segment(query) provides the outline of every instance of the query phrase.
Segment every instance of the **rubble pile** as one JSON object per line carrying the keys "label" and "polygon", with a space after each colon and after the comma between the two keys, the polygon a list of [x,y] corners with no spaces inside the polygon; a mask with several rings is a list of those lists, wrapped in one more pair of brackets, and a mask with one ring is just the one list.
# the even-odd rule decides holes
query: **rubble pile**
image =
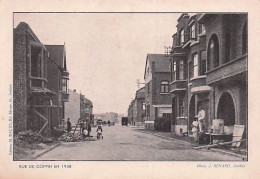
{"label": "rubble pile", "polygon": [[59,141],[70,142],[79,142],[81,141],[94,140],[89,137],[84,137],[79,133],[75,133],[73,136],[73,133],[66,133],[64,134],[58,138]]}
{"label": "rubble pile", "polygon": [[37,133],[30,130],[29,131],[25,131],[19,132],[16,136],[17,139],[28,142],[29,143],[38,143],[36,142],[43,143],[50,143],[54,141],[50,138],[45,137]]}

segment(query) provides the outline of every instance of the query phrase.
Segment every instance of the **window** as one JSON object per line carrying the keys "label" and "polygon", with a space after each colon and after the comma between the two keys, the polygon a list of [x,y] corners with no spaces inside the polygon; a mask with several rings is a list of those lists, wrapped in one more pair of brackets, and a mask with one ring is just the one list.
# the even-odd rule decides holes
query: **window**
{"label": "window", "polygon": [[219,66],[219,45],[217,36],[214,34],[213,34],[209,42],[208,49],[208,61],[209,65],[208,66],[208,70],[214,69],[215,68]]}
{"label": "window", "polygon": [[147,117],[150,117],[150,105],[148,105],[146,106],[147,112],[146,113]]}
{"label": "window", "polygon": [[142,104],[142,108],[144,111],[145,107],[145,103]]}
{"label": "window", "polygon": [[206,71],[206,63],[207,65],[206,60],[206,51],[201,51],[200,54],[200,75],[205,75]]}
{"label": "window", "polygon": [[62,81],[63,82],[62,87],[62,91],[66,93],[68,93],[68,79],[67,78],[63,78]]}
{"label": "window", "polygon": [[198,54],[197,53],[193,55],[193,63],[194,75],[192,76],[196,77],[199,75],[198,71],[199,73],[198,68]]}
{"label": "window", "polygon": [[247,53],[248,45],[247,35],[248,36],[247,24],[246,22],[243,28],[242,35],[242,53],[243,55]]}
{"label": "window", "polygon": [[175,60],[172,64],[172,78],[171,76],[172,81],[175,81],[176,79],[176,62]]}
{"label": "window", "polygon": [[179,116],[184,116],[184,97],[180,97],[179,100]]}
{"label": "window", "polygon": [[194,72],[194,68],[193,61],[192,59],[189,63],[189,78],[193,78]]}
{"label": "window", "polygon": [[151,93],[150,92],[150,82],[148,82],[147,85],[147,94]]}
{"label": "window", "polygon": [[168,93],[169,91],[169,82],[167,81],[162,81],[161,84],[161,93]]}
{"label": "window", "polygon": [[37,46],[33,46],[32,44],[31,49],[31,76],[36,77],[43,77],[42,73],[43,69],[42,70],[43,66],[43,61],[42,48]]}
{"label": "window", "polygon": [[180,44],[181,46],[184,42],[184,29],[182,29],[180,33]]}
{"label": "window", "polygon": [[196,37],[195,32],[195,24],[193,24],[190,29],[190,34],[191,32],[190,37],[194,39]]}
{"label": "window", "polygon": [[177,79],[182,80],[184,79],[184,67],[183,60],[180,60],[179,63],[179,78]]}
{"label": "window", "polygon": [[201,34],[205,34],[206,32],[205,25],[204,24],[200,24],[199,27],[199,33]]}

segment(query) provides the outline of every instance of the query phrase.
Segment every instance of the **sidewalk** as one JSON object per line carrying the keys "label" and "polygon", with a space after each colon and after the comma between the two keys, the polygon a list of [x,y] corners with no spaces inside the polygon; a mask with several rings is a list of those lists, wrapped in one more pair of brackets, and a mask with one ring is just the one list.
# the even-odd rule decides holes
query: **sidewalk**
{"label": "sidewalk", "polygon": [[[185,136],[181,136],[174,134],[170,132],[162,132],[147,130],[143,128],[136,128],[132,127],[133,129],[133,130],[144,133],[152,135],[159,137],[168,139],[173,141],[176,142],[184,144],[191,145],[191,147],[200,146],[204,146],[198,143],[194,141],[193,137]],[[232,150],[228,148],[210,148],[209,150],[216,152],[224,153],[229,155],[233,155],[239,157],[240,157],[244,160],[245,158],[247,161],[247,154],[245,150],[235,149],[237,150]]]}

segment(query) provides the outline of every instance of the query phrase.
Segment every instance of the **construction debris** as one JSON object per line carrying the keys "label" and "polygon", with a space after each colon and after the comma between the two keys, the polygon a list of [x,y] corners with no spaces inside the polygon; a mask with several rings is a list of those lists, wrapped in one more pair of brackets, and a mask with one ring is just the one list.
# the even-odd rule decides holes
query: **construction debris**
{"label": "construction debris", "polygon": [[74,133],[76,134],[70,133],[66,133],[64,134],[60,137],[58,139],[59,141],[70,142],[74,142],[87,141],[92,140],[92,141],[94,140],[92,135],[92,137],[84,137],[79,133]]}
{"label": "construction debris", "polygon": [[27,141],[29,144],[32,143],[38,143],[36,142],[43,143],[51,143],[54,141],[50,138],[48,138],[41,135],[37,133],[30,130],[28,131],[23,131],[18,133],[15,137],[16,138],[23,141]]}

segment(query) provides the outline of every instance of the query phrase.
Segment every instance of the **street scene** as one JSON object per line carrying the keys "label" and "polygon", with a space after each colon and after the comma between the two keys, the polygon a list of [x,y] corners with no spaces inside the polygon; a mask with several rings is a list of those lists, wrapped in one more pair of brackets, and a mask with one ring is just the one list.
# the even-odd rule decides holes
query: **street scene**
{"label": "street scene", "polygon": [[[35,159],[38,160],[124,160],[153,161],[179,161],[183,160],[188,161],[219,161],[242,161],[239,157],[229,155],[225,155],[218,153],[214,153],[207,150],[196,150],[192,149],[192,145],[186,144],[163,138],[139,132],[129,127],[118,125],[108,127],[108,126],[103,127],[104,131],[103,132],[104,138],[99,140],[82,142],[71,142],[63,143],[51,151]],[[93,135],[95,135],[96,128],[94,128]],[[150,142],[143,142],[148,141]]]}
{"label": "street scene", "polygon": [[248,13],[108,13],[14,13],[13,46],[13,125],[14,137],[13,160],[18,161],[44,160],[71,161],[248,161],[248,17]]}

